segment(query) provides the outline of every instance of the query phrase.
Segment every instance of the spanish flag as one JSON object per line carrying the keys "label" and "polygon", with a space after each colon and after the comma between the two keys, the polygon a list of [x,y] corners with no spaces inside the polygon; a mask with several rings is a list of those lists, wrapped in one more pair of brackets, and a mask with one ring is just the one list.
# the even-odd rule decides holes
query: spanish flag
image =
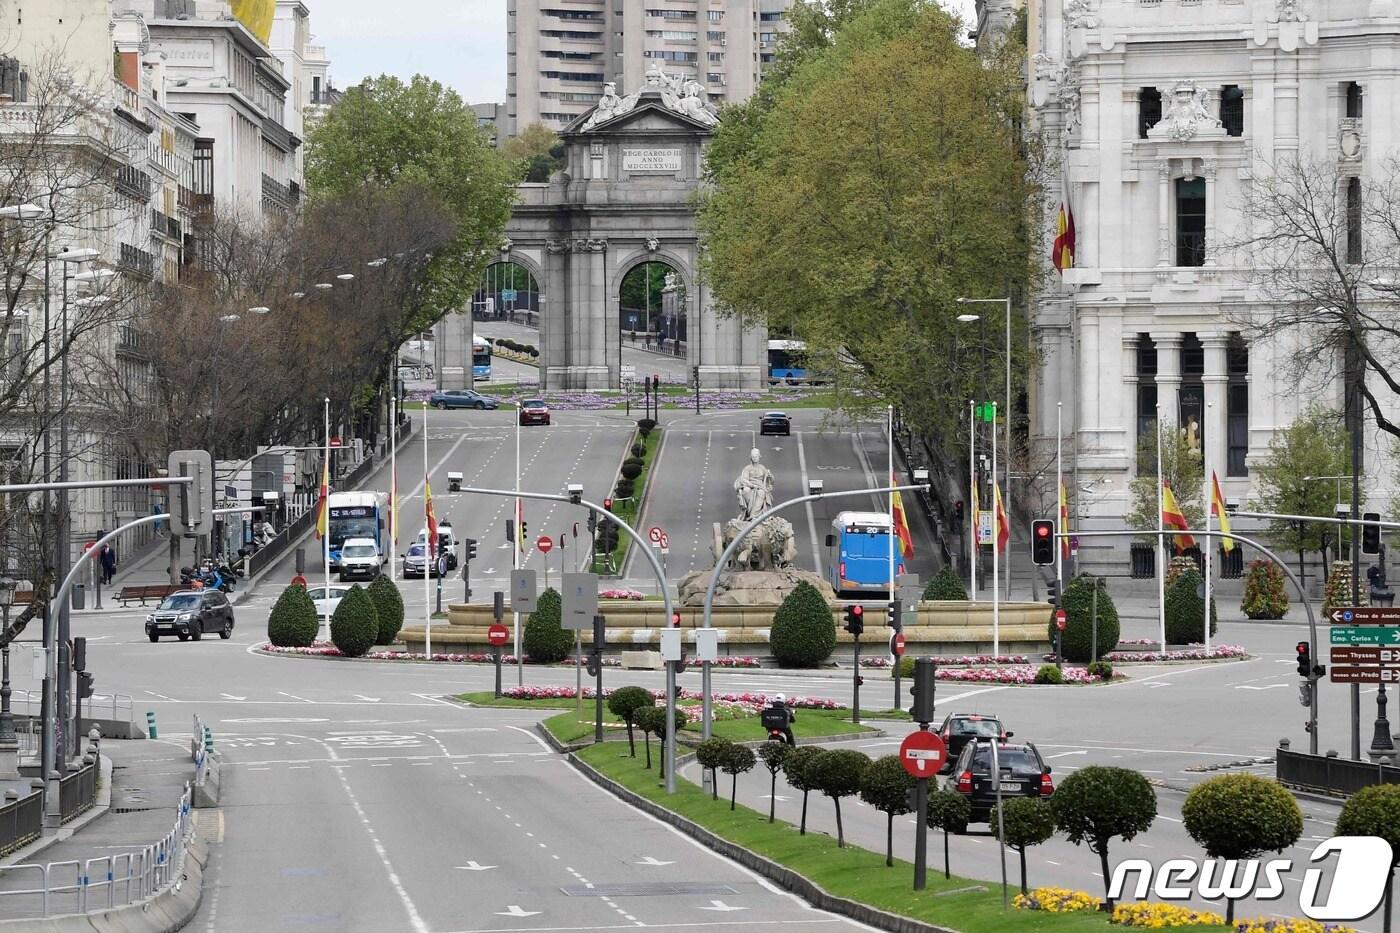
{"label": "spanish flag", "polygon": [[317,514],[315,526],[315,536],[319,539],[324,539],[328,532],[328,506],[329,484],[329,455],[323,459],[323,472],[320,485],[317,507]]}
{"label": "spanish flag", "polygon": [[[1162,523],[1163,527],[1175,528],[1183,531],[1189,528],[1189,524],[1183,512],[1179,506],[1172,490],[1167,482],[1163,481],[1163,500]],[[1183,551],[1194,546],[1195,542],[1192,536],[1185,534],[1180,534],[1173,537],[1178,551]]]}
{"label": "spanish flag", "polygon": [[[898,537],[901,555],[907,560],[913,558],[914,550],[911,532],[908,523],[900,492],[896,491],[891,493],[891,507],[893,527]],[[891,486],[895,485],[894,477],[891,477]]]}
{"label": "spanish flag", "polygon": [[1056,223],[1055,237],[1052,248],[1052,262],[1057,272],[1063,274],[1064,270],[1074,267],[1076,236],[1074,220],[1067,193],[1064,193],[1060,202]]}
{"label": "spanish flag", "polygon": [[436,555],[437,538],[437,524],[434,511],[430,484],[425,476],[424,492],[426,531],[427,557],[432,560]]}
{"label": "spanish flag", "polygon": [[519,551],[524,552],[528,547],[527,543],[523,499],[516,499],[516,534],[518,539],[517,544]]}
{"label": "spanish flag", "polygon": [[998,484],[993,482],[995,523],[996,523],[995,541],[997,553],[1005,553],[1010,538],[1009,520],[1004,508],[1002,498]]}
{"label": "spanish flag", "polygon": [[1070,529],[1067,489],[1063,481],[1059,484],[1059,507],[1060,531],[1067,536],[1061,539],[1062,558],[1067,561],[1071,558],[1070,547],[1070,540],[1068,536]]}
{"label": "spanish flag", "polygon": [[1221,532],[1228,536],[1221,538],[1221,548],[1226,552],[1232,551],[1235,546],[1232,538],[1228,537],[1230,530],[1230,526],[1225,503],[1216,473],[1212,471],[1211,478],[1212,486],[1211,505],[1211,514],[1216,517]]}
{"label": "spanish flag", "polygon": [[980,508],[978,484],[975,481],[971,483],[971,513],[974,547],[980,546],[982,542],[980,534]]}

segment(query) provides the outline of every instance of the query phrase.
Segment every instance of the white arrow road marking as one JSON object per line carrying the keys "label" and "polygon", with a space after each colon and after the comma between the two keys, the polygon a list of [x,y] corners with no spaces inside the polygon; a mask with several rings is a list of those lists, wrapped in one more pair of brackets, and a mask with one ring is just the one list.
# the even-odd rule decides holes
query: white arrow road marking
{"label": "white arrow road marking", "polygon": [[310,703],[313,702],[305,698],[282,691],[278,691],[279,694],[304,703]]}
{"label": "white arrow road marking", "polygon": [[1049,760],[1062,757],[1077,755],[1087,755],[1087,750],[1081,750],[1077,751],[1069,751],[1047,756],[1043,756],[1045,760]]}
{"label": "white arrow road marking", "polygon": [[1289,685],[1285,683],[1275,683],[1262,686],[1242,685],[1236,685],[1234,689],[1265,690],[1278,687],[1287,688]]}
{"label": "white arrow road marking", "polygon": [[220,693],[221,697],[233,701],[243,701],[247,699],[245,696],[237,696],[225,693]]}
{"label": "white arrow road marking", "polygon": [[495,568],[489,568],[481,572],[484,574],[489,575],[497,573]]}
{"label": "white arrow road marking", "polygon": [[476,872],[494,869],[499,866],[487,865],[482,865],[475,860],[471,860],[465,865],[457,866],[458,869]]}
{"label": "white arrow road marking", "polygon": [[368,702],[377,703],[381,701],[381,698],[374,697],[370,697],[356,694],[355,697],[360,700]]}
{"label": "white arrow road marking", "polygon": [[518,905],[510,905],[508,911],[496,912],[497,915],[521,918],[528,917],[541,913],[537,911],[525,911]]}
{"label": "white arrow road marking", "polygon": [[676,863],[673,861],[663,861],[650,856],[646,856],[637,862],[636,864],[656,867],[669,865]]}
{"label": "white arrow road marking", "polygon": [[762,795],[762,799],[772,799],[781,802],[786,802],[791,798],[781,795]]}
{"label": "white arrow road marking", "polygon": [[727,905],[721,900],[713,900],[710,902],[712,906],[697,908],[703,910],[724,912],[737,911],[749,909],[745,907]]}
{"label": "white arrow road marking", "polygon": [[497,549],[509,549],[512,545],[509,543],[498,544]]}
{"label": "white arrow road marking", "polygon": [[1171,683],[1163,681],[1155,681],[1147,684],[1148,687],[1153,688],[1167,687],[1171,686]]}

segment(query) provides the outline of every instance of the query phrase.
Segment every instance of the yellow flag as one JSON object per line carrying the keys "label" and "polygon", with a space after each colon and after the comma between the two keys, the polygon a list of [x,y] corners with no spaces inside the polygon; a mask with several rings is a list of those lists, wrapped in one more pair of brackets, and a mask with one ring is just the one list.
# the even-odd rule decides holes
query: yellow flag
{"label": "yellow flag", "polygon": [[233,15],[264,44],[269,40],[276,7],[276,0],[230,0]]}

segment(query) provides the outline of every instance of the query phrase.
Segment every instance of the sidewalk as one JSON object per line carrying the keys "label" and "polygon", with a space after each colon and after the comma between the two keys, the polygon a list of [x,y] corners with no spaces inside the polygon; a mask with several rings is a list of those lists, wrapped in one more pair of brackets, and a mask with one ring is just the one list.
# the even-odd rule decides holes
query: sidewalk
{"label": "sidewalk", "polygon": [[[136,850],[162,839],[173,827],[185,783],[195,774],[189,753],[188,735],[175,738],[135,741],[103,740],[101,753],[112,760],[109,809],[67,838],[47,837],[4,860],[8,869],[0,873],[0,917],[4,920],[42,916],[42,903],[40,895],[10,893],[42,886],[38,870],[8,871],[15,864],[40,864],[105,859],[90,866],[89,876],[93,883],[106,878],[107,858]],[[70,913],[75,909],[76,893],[50,894],[50,915]],[[79,867],[71,864],[51,872],[50,886],[71,885]],[[89,906],[107,905],[106,885],[89,891]],[[124,885],[117,886],[116,901],[121,902]],[[118,861],[117,874],[125,874],[124,865]],[[107,790],[98,788],[99,803]]]}

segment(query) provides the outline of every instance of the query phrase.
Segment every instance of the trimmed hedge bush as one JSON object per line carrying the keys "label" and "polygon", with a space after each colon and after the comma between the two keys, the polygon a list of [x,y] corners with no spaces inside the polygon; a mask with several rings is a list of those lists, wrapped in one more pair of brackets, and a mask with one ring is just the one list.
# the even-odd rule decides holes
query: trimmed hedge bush
{"label": "trimmed hedge bush", "polygon": [[656,428],[657,424],[656,419],[644,418],[637,421],[638,430],[641,436],[645,438]]}
{"label": "trimmed hedge bush", "polygon": [[633,495],[635,491],[635,486],[633,480],[625,477],[621,477],[616,481],[614,492],[616,498],[623,499],[630,499]]}
{"label": "trimmed hedge bush", "polygon": [[962,581],[951,566],[944,566],[928,583],[923,593],[923,600],[940,600],[967,601],[969,596]]}
{"label": "trimmed hedge bush", "polygon": [[[1203,643],[1205,638],[1204,613],[1204,599],[1196,592],[1204,583],[1202,576],[1193,567],[1183,571],[1166,593],[1165,623],[1167,639],[1170,644],[1186,645]],[[1217,624],[1215,601],[1211,598],[1210,629],[1212,635],[1216,632]]]}
{"label": "trimmed hedge bush", "polygon": [[623,462],[620,468],[620,473],[623,478],[630,481],[635,481],[641,473],[643,468],[641,463],[635,461],[629,460]]}
{"label": "trimmed hedge bush", "polygon": [[364,589],[358,585],[351,587],[340,601],[332,616],[330,628],[331,640],[345,657],[362,657],[377,641],[379,626],[374,604]]}
{"label": "trimmed hedge bush", "polygon": [[632,444],[631,451],[632,457],[639,460],[645,456],[647,450],[645,445],[640,442]]}
{"label": "trimmed hedge bush", "polygon": [[1086,667],[1086,673],[1090,676],[1106,681],[1112,679],[1113,675],[1113,671],[1112,664],[1106,661],[1096,661],[1089,663]]}
{"label": "trimmed hedge bush", "polygon": [[559,593],[552,587],[543,592],[538,599],[536,611],[530,614],[526,622],[523,635],[523,650],[530,659],[538,663],[556,663],[567,658],[574,642],[572,634],[562,628],[562,601]]}
{"label": "trimmed hedge bush", "polygon": [[1063,683],[1063,676],[1061,670],[1053,664],[1043,664],[1038,669],[1034,679],[1034,684],[1049,685],[1058,685]]}
{"label": "trimmed hedge bush", "polygon": [[[1066,628],[1062,634],[1062,652],[1066,660],[1081,662],[1096,660],[1117,648],[1121,630],[1116,610],[1104,580],[1087,574],[1082,574],[1069,582],[1065,589],[1062,605],[1067,614]],[[1097,658],[1090,658],[1094,643],[1094,594],[1096,586],[1098,590],[1097,603]],[[1047,636],[1051,645],[1055,643],[1056,631],[1052,609],[1047,624]]]}
{"label": "trimmed hedge bush", "polygon": [[[1182,808],[1185,829],[1210,858],[1238,860],[1254,859],[1267,851],[1281,851],[1297,842],[1304,829],[1303,814],[1292,794],[1275,781],[1249,774],[1230,774],[1209,779],[1199,784],[1188,793]],[[1227,899],[1226,923],[1234,923],[1235,899]]]}
{"label": "trimmed hedge bush", "polygon": [[309,647],[314,642],[319,630],[319,622],[315,605],[306,588],[294,583],[283,590],[269,615],[267,629],[269,642],[276,647]]}
{"label": "trimmed hedge bush", "polygon": [[774,615],[770,636],[770,649],[782,667],[814,667],[829,657],[836,644],[836,630],[831,608],[815,587],[805,581],[799,583],[780,605]]}
{"label": "trimmed hedge bush", "polygon": [[[1087,843],[1091,851],[1099,856],[1106,895],[1110,881],[1109,850],[1111,840],[1120,837],[1126,842],[1148,829],[1157,815],[1156,792],[1141,773],[1129,769],[1091,765],[1072,773],[1062,782],[1050,799],[1057,827],[1076,845]],[[1108,908],[1112,913],[1113,901],[1106,897]]]}
{"label": "trimmed hedge bush", "polygon": [[371,582],[366,591],[375,607],[378,625],[376,644],[381,646],[393,643],[402,627],[404,620],[404,603],[397,585],[386,576],[381,573]]}

